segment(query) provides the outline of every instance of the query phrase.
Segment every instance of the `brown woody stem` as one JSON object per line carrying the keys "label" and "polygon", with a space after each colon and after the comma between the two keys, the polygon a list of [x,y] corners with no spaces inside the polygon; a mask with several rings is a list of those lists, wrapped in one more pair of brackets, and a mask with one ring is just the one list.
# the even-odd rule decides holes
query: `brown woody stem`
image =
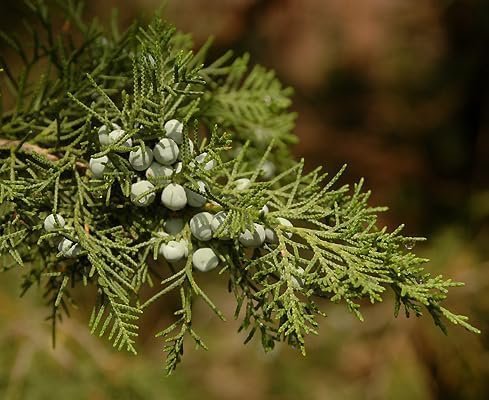
{"label": "brown woody stem", "polygon": [[[19,150],[22,150],[27,153],[35,153],[43,155],[50,161],[58,161],[59,157],[56,155],[49,152],[50,151],[37,145],[27,143],[23,143]],[[22,142],[18,140],[0,139],[0,149],[2,148],[6,149],[14,147],[18,147]],[[87,169],[87,164],[79,161],[77,161],[76,166],[81,169]]]}

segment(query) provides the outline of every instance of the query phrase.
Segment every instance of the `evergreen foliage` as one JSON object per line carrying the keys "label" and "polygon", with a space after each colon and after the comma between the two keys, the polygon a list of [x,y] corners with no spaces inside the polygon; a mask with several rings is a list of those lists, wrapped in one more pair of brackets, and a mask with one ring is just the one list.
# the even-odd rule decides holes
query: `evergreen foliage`
{"label": "evergreen foliage", "polygon": [[[199,284],[202,272],[193,268],[192,257],[199,248],[209,248],[219,259],[219,272],[229,277],[229,289],[238,301],[235,316],[242,321],[241,329],[248,331],[247,341],[258,333],[265,350],[272,350],[276,341],[284,341],[304,352],[306,335],[318,332],[318,317],[323,315],[316,302],[322,298],[342,303],[361,320],[360,303],[364,298],[374,304],[390,288],[396,297],[395,311],[420,316],[425,308],[443,330],[444,319],[477,333],[464,316],[453,314],[442,306],[449,288],[462,285],[440,276],[433,277],[422,268],[426,261],[410,251],[414,243],[423,239],[401,236],[402,226],[391,232],[377,227],[377,215],[386,209],[368,206],[369,192],[363,189],[363,181],[352,186],[337,184],[343,170],[330,179],[320,168],[305,174],[303,161],[292,161],[287,146],[296,140],[293,131],[294,115],[289,111],[291,88],[284,88],[271,71],[260,66],[248,67],[248,56],[233,59],[231,52],[209,64],[205,58],[210,42],[194,54],[191,39],[157,17],[146,27],[137,23],[121,34],[115,20],[108,32],[95,22],[84,22],[81,3],[58,1],[69,28],[56,37],[48,9],[42,0],[26,1],[36,21],[28,27],[31,38],[25,46],[13,35],[2,34],[2,38],[18,55],[23,67],[14,70],[2,60],[4,88],[16,99],[12,109],[1,112],[0,143],[0,252],[12,260],[0,266],[5,271],[16,268],[23,272],[23,293],[35,284],[44,286],[53,326],[72,305],[71,288],[80,285],[97,287],[97,297],[90,322],[91,332],[107,337],[117,348],[135,352],[140,313],[171,291],[179,292],[181,305],[174,322],[157,335],[163,337],[167,372],[171,373],[181,359],[185,339],[189,336],[199,347],[206,347],[192,323],[192,303],[200,297],[221,319],[225,318]],[[167,121],[181,122],[179,160],[168,167],[169,177],[135,171],[128,159],[130,151],[145,153],[169,134]],[[206,199],[202,207],[169,208],[160,203],[160,193],[171,185]],[[209,241],[192,234],[188,221],[203,210],[213,215],[222,211]],[[164,260],[161,248],[171,241],[187,246],[184,259],[171,263]],[[259,237],[257,244],[246,248],[240,238],[244,231],[260,236],[256,224],[267,233],[267,241]],[[65,222],[46,232],[43,223],[50,214],[61,216]],[[165,232],[165,220],[183,218],[183,228]],[[148,285],[157,291],[150,299],[142,298],[141,290]],[[102,172],[96,172],[90,160],[103,158]],[[148,182],[136,193],[133,185],[138,181]],[[264,165],[273,165],[275,171],[265,173]]]}

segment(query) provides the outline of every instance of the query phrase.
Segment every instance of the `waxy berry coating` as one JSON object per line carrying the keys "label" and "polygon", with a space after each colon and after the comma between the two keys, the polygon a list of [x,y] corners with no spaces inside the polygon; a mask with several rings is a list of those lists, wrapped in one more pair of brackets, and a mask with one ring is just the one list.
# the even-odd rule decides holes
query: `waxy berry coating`
{"label": "waxy berry coating", "polygon": [[[273,244],[277,244],[279,241],[277,236],[274,230],[270,228],[265,228],[266,241],[269,243]],[[282,225],[288,227],[293,227],[293,224],[288,220],[284,218],[280,217],[276,218],[281,226]],[[292,233],[287,231],[286,235],[289,239],[292,237]]]}
{"label": "waxy berry coating", "polygon": [[192,256],[192,262],[194,267],[198,270],[202,272],[207,272],[217,267],[219,263],[219,260],[217,256],[211,248],[200,248],[194,252]]}
{"label": "waxy berry coating", "polygon": [[172,183],[167,186],[164,189],[161,196],[161,200],[164,205],[171,210],[175,211],[183,209],[187,204],[187,197],[184,188],[178,184]]}
{"label": "waxy berry coating", "polygon": [[138,200],[136,199],[144,193],[154,189],[154,185],[148,181],[144,180],[139,181],[139,182],[132,184],[131,189],[131,201],[136,205],[141,207],[146,206],[150,204],[154,201],[156,195],[154,191],[150,192],[143,196]]}
{"label": "waxy berry coating", "polygon": [[201,164],[205,162],[204,166],[204,170],[211,170],[215,165],[215,160],[208,157],[208,153],[204,152],[195,157],[196,162],[200,164]]}
{"label": "waxy berry coating", "polygon": [[179,241],[171,241],[161,246],[159,252],[167,261],[172,262],[176,262],[184,258],[188,253],[188,244],[184,239]]}
{"label": "waxy berry coating", "polygon": [[248,189],[251,185],[251,181],[249,179],[245,178],[241,178],[234,181],[234,183],[236,190],[240,191]]}
{"label": "waxy berry coating", "polygon": [[173,168],[165,165],[160,164],[157,162],[153,161],[146,171],[145,174],[146,178],[155,178],[158,183],[161,181],[166,182],[170,182],[170,179],[162,179],[165,178],[169,178],[173,175],[174,171]]}
{"label": "waxy berry coating", "polygon": [[197,182],[198,186],[198,191],[185,188],[186,193],[187,195],[188,205],[192,207],[198,208],[203,206],[206,202],[207,200],[205,196],[202,194],[205,194],[205,186],[204,182],[200,181]]}
{"label": "waxy berry coating", "polygon": [[99,178],[103,177],[103,175],[106,169],[109,162],[109,160],[108,156],[101,156],[103,157],[95,158],[90,158],[89,163],[89,167],[92,173],[95,178]]}
{"label": "waxy berry coating", "polygon": [[78,255],[81,250],[79,244],[72,241],[66,238],[63,238],[58,245],[58,249],[60,253],[66,257],[70,258],[75,257]]}
{"label": "waxy berry coating", "polygon": [[207,212],[202,212],[193,216],[189,223],[191,232],[192,232],[193,236],[199,240],[204,241],[209,241],[212,237],[212,229],[211,224],[213,219],[213,215]]}
{"label": "waxy berry coating", "polygon": [[55,229],[63,228],[65,225],[65,221],[63,217],[59,214],[56,214],[57,220],[59,222],[56,222],[56,218],[55,218],[54,214],[50,214],[45,218],[44,223],[44,229],[48,232],[49,232]]}
{"label": "waxy berry coating", "polygon": [[[109,137],[109,144],[114,144],[119,142],[126,134],[127,133],[123,130],[121,129],[117,129],[110,132]],[[132,147],[132,140],[133,139],[129,138],[125,141],[118,144],[121,146]]]}
{"label": "waxy berry coating", "polygon": [[151,149],[147,147],[145,147],[144,151],[140,148],[136,150],[129,153],[129,161],[132,167],[137,171],[143,171],[150,167],[152,163],[153,159],[153,153]]}
{"label": "waxy berry coating", "polygon": [[101,146],[107,146],[111,144],[111,140],[109,136],[109,133],[113,130],[120,130],[121,128],[120,126],[114,123],[112,123],[110,128],[104,124],[99,128],[98,133],[99,141]]}
{"label": "waxy berry coating", "polygon": [[153,155],[156,161],[164,165],[170,165],[174,163],[178,159],[180,151],[178,146],[175,141],[169,138],[163,138],[156,144],[153,150]]}
{"label": "waxy berry coating", "polygon": [[254,229],[252,233],[248,228],[239,236],[239,240],[242,245],[246,247],[259,247],[264,243],[265,239],[265,230],[263,226],[254,222]]}
{"label": "waxy berry coating", "polygon": [[170,138],[178,144],[182,144],[183,140],[183,124],[179,121],[175,119],[174,119],[167,121],[164,126],[165,132],[166,130],[166,136]]}
{"label": "waxy berry coating", "polygon": [[267,160],[263,164],[261,168],[261,174],[264,179],[268,180],[272,179],[275,174],[276,170],[276,168],[275,164],[271,161]]}

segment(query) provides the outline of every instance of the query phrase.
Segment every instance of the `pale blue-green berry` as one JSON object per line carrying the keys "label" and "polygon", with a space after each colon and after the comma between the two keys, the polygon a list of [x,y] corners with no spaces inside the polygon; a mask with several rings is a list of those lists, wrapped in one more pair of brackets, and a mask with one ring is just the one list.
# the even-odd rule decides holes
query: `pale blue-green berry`
{"label": "pale blue-green berry", "polygon": [[192,232],[193,236],[199,240],[204,241],[209,241],[212,237],[212,229],[211,225],[213,217],[213,215],[207,212],[202,212],[197,214],[192,217],[189,223],[191,232]]}
{"label": "pale blue-green berry", "polygon": [[[265,231],[266,239],[267,243],[276,244],[279,242],[277,235],[276,235],[275,231],[270,228],[266,228]],[[276,218],[281,226],[282,225],[289,227],[293,227],[293,224],[288,220],[284,218],[280,217]],[[292,233],[287,231],[286,235],[289,239],[290,238],[292,237]]]}
{"label": "pale blue-green berry", "polygon": [[177,174],[181,172],[183,167],[183,163],[182,162],[178,162],[174,164],[173,167],[174,172]]}
{"label": "pale blue-green berry", "polygon": [[304,270],[302,267],[297,267],[296,270],[297,271],[296,275],[300,276],[297,279],[293,274],[292,277],[292,284],[294,288],[299,289],[303,286],[303,282],[301,278],[300,277],[301,276],[303,275],[305,271]]}
{"label": "pale blue-green berry", "polygon": [[248,189],[251,185],[251,181],[249,179],[245,178],[241,178],[234,181],[234,185],[236,189],[236,190],[240,191]]}
{"label": "pale blue-green berry", "polygon": [[[53,230],[63,228],[65,225],[65,221],[63,217],[59,214],[56,214],[56,219],[54,215],[55,214],[50,214],[45,218],[44,223],[44,229],[48,232],[52,231]],[[56,221],[57,218],[57,223]]]}
{"label": "pale blue-green berry", "polygon": [[188,139],[189,149],[189,153],[192,154],[194,153],[194,144],[192,140]]}
{"label": "pale blue-green berry", "polygon": [[[135,205],[143,207],[148,205],[152,203],[155,199],[154,185],[150,182],[145,180],[140,181],[135,183],[131,185],[131,200]],[[150,192],[138,199],[137,198],[145,192]]]}
{"label": "pale blue-green berry", "polygon": [[68,251],[63,253],[66,257],[71,257],[73,258],[78,256],[82,249],[80,245],[77,243],[75,243]]}
{"label": "pale blue-green berry", "polygon": [[179,155],[179,150],[178,146],[175,141],[169,138],[163,138],[156,144],[153,151],[153,155],[156,161],[157,161],[161,164],[166,165],[170,165],[174,163],[177,159]]}
{"label": "pale blue-green berry", "polygon": [[[186,263],[186,258],[188,257],[189,251],[189,246],[187,240],[183,239],[182,239],[177,242],[181,243],[184,247],[185,251],[184,253],[184,257],[176,261],[170,261],[173,266],[179,269],[181,269],[185,267]],[[160,247],[159,252],[160,255],[164,257],[163,251],[163,247]]]}
{"label": "pale blue-green berry", "polygon": [[265,204],[260,211],[260,215],[263,216],[268,214],[269,213],[269,209],[267,205]]}
{"label": "pale blue-green berry", "polygon": [[182,231],[184,227],[185,223],[183,219],[181,218],[168,218],[164,223],[163,225],[166,232],[171,235],[176,235]]}
{"label": "pale blue-green berry", "polygon": [[63,256],[71,258],[71,257],[75,257],[80,253],[81,249],[79,244],[72,241],[66,238],[64,238],[59,242],[58,246],[58,250]]}
{"label": "pale blue-green berry", "polygon": [[204,163],[205,162],[204,166],[204,170],[211,170],[215,165],[215,160],[213,159],[211,159],[208,161],[205,160],[208,159],[208,153],[204,152],[195,157],[195,161],[200,164]]}
{"label": "pale blue-green berry", "polygon": [[155,233],[155,235],[156,237],[161,238],[165,238],[171,236],[168,233],[162,230],[161,230]]}
{"label": "pale blue-green berry", "polygon": [[[219,229],[224,222],[227,216],[227,214],[225,211],[221,211],[214,215],[214,216],[211,223],[211,227],[214,234],[218,229]],[[223,240],[227,240],[230,238],[226,236],[222,236],[218,238]]]}
{"label": "pale blue-green berry", "polygon": [[172,183],[165,187],[161,195],[161,201],[165,206],[171,210],[175,211],[183,209],[187,203],[187,197],[184,188],[178,184]]}
{"label": "pale blue-green berry", "polygon": [[147,147],[145,147],[144,151],[140,148],[136,150],[129,153],[129,162],[133,168],[137,171],[143,171],[150,167],[152,163],[153,159],[153,153],[151,149]]}
{"label": "pale blue-green berry", "polygon": [[183,124],[179,121],[175,119],[174,119],[167,121],[164,126],[164,128],[166,132],[166,136],[170,138],[178,144],[181,144],[183,140]]}
{"label": "pale blue-green berry", "polygon": [[[173,174],[174,170],[170,167],[165,165],[162,165],[157,162],[153,161],[146,171],[145,175],[148,179],[151,178],[170,178]],[[158,179],[158,183],[161,180],[164,182],[170,182],[170,179],[163,179]]]}
{"label": "pale blue-green berry", "polygon": [[239,236],[239,240],[242,245],[246,247],[259,247],[264,243],[265,239],[265,230],[263,226],[254,222],[254,229],[252,233],[248,228]]}
{"label": "pale blue-green berry", "polygon": [[155,67],[156,66],[156,62],[154,58],[151,54],[149,54],[145,57],[147,61],[152,67]]}
{"label": "pale blue-green berry", "polygon": [[198,181],[197,184],[198,186],[198,190],[193,190],[186,188],[185,189],[187,197],[188,205],[192,207],[197,207],[195,208],[201,207],[205,204],[207,200],[205,196],[202,194],[205,194],[205,183],[201,181]]}
{"label": "pale blue-green berry", "polygon": [[204,152],[200,154],[195,157],[195,160],[199,163],[203,163],[205,160],[208,154],[207,152]]}
{"label": "pale blue-green berry", "polygon": [[217,267],[219,263],[219,260],[217,256],[211,248],[199,248],[193,253],[192,258],[192,262],[194,267],[198,270],[202,272],[207,272]]}
{"label": "pale blue-green berry", "polygon": [[108,156],[101,156],[103,157],[95,158],[90,158],[89,163],[89,167],[92,173],[95,178],[99,178],[103,177],[104,172],[106,169],[109,162],[109,160]]}
{"label": "pale blue-green berry", "polygon": [[[127,133],[123,130],[121,129],[117,129],[110,132],[109,137],[109,144],[114,144],[119,142],[126,134]],[[119,143],[120,146],[132,147],[132,139],[128,137],[123,143]]]}
{"label": "pale blue-green berry", "polygon": [[271,179],[275,175],[276,169],[276,168],[275,164],[271,161],[268,160],[264,162],[261,168],[262,177],[267,180]]}
{"label": "pale blue-green berry", "polygon": [[187,249],[188,244],[184,239],[179,241],[169,241],[168,243],[164,244],[160,247],[159,252],[167,261],[172,262],[176,262],[184,258],[188,252],[188,247]]}
{"label": "pale blue-green berry", "polygon": [[110,128],[106,125],[105,124],[100,127],[98,131],[98,135],[100,144],[103,146],[107,146],[111,144],[111,139],[110,141],[109,135],[110,131],[114,130],[121,130],[120,126],[114,123],[112,123]]}

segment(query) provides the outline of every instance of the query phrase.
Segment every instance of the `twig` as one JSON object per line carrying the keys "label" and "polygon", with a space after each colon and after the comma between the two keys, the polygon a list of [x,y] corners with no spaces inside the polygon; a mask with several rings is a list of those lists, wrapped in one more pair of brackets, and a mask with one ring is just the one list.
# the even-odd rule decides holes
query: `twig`
{"label": "twig", "polygon": [[[50,153],[48,149],[43,148],[37,145],[27,143],[23,143],[18,150],[22,150],[27,153],[35,153],[43,155],[50,161],[57,161],[61,158],[56,155],[51,153]],[[0,149],[6,149],[19,146],[22,142],[18,140],[0,139]],[[79,169],[86,170],[88,166],[86,163],[77,160],[76,165]]]}

